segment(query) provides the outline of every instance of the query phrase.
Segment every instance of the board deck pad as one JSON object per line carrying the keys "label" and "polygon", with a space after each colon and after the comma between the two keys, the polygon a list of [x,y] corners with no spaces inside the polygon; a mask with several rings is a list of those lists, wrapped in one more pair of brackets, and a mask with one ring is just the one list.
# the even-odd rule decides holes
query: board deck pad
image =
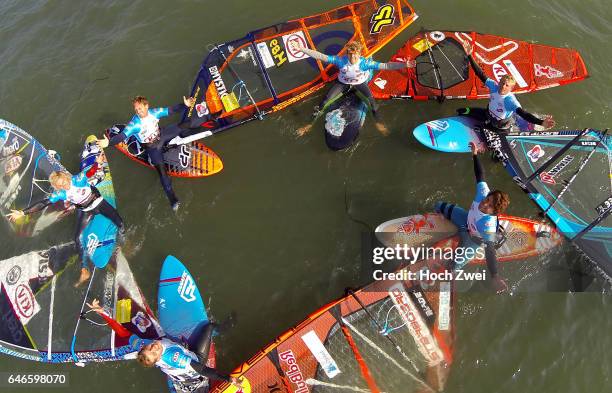
{"label": "board deck pad", "polygon": [[[391,247],[405,244],[409,247],[430,246],[458,247],[459,243],[458,229],[453,223],[437,213],[427,213],[422,215],[416,215],[390,220],[379,225],[375,230],[376,237],[384,246]],[[541,255],[553,249],[561,243],[562,237],[556,229],[539,221],[513,216],[499,215],[500,226],[505,230],[506,239],[497,251],[498,262],[506,262],[520,260]],[[480,263],[486,262],[482,259],[474,259],[473,262]],[[546,232],[547,236],[539,236],[538,234]]]}
{"label": "board deck pad", "polygon": [[[207,311],[196,282],[194,278],[183,264],[176,257],[169,255],[163,262],[158,285],[158,312],[160,324],[168,337],[179,343],[186,343],[189,347],[197,342],[199,335],[209,322]],[[171,392],[181,392],[188,391],[179,384],[175,384],[172,380],[168,378],[168,386]],[[215,351],[212,345],[207,362],[208,367],[215,368]]]}
{"label": "board deck pad", "polygon": [[359,95],[353,92],[350,92],[343,95],[326,108],[325,121],[325,140],[328,147],[332,150],[341,150],[349,147],[356,142],[367,115],[368,106]]}
{"label": "board deck pad", "polygon": [[[210,176],[220,172],[223,168],[223,163],[219,156],[210,148],[198,141],[193,141],[185,144],[169,146],[163,155],[168,175],[175,177],[180,177],[193,178]],[[118,149],[132,159],[142,164],[152,168],[145,150],[133,136],[128,138],[127,142],[120,143],[116,145]],[[107,136],[110,138],[120,133],[126,126],[121,124],[107,129]]]}
{"label": "board deck pad", "polygon": [[[482,148],[486,148],[486,140],[482,128],[481,122],[469,116],[456,116],[430,121],[417,126],[413,131],[414,137],[422,144],[431,149],[443,152],[460,153],[470,153],[469,142],[474,143]],[[544,131],[543,127],[529,123],[519,116],[515,116],[515,124],[512,128],[512,132],[521,131]],[[543,115],[535,115],[539,118]]]}

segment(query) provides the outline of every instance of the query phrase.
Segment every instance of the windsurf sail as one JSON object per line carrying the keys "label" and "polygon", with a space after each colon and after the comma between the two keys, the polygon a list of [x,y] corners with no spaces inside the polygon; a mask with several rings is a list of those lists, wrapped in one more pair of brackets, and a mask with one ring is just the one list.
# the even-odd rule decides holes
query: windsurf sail
{"label": "windsurf sail", "polygon": [[417,17],[412,7],[404,0],[368,0],[347,5],[319,14],[281,23],[251,32],[240,39],[210,47],[198,73],[191,94],[196,100],[194,106],[187,109],[182,121],[188,121],[193,128],[200,127],[203,131],[188,138],[182,138],[180,143],[204,137],[280,110],[301,100],[319,89],[336,77],[337,68],[320,62],[290,48],[289,42],[298,42],[305,46],[329,55],[343,54],[348,42],[357,41],[363,45],[365,56],[371,56],[414,21]]}
{"label": "windsurf sail", "polygon": [[561,48],[531,43],[498,36],[473,32],[445,31],[422,31],[413,37],[393,56],[392,60],[400,61],[409,58],[414,59],[417,64],[413,69],[390,71],[382,71],[375,75],[370,84],[374,96],[381,99],[400,98],[421,100],[450,98],[473,99],[487,98],[489,94],[488,90],[471,69],[462,44],[466,42],[471,44],[474,50],[472,55],[488,77],[497,81],[504,75],[512,75],[517,83],[513,93],[525,93],[579,81],[586,78],[588,74],[584,61],[575,49]]}
{"label": "windsurf sail", "polygon": [[510,133],[506,137],[486,132],[488,142],[513,178],[529,195],[565,236],[572,241],[587,257],[600,266],[607,275],[612,276],[612,218],[609,214],[612,210],[612,138],[607,131],[586,129],[581,131],[526,132]]}
{"label": "windsurf sail", "polygon": [[[0,213],[4,218],[12,210],[23,210],[31,205],[44,199],[51,193],[51,189],[48,178],[52,171],[66,171],[60,162],[57,154],[46,149],[33,137],[17,126],[7,121],[0,119]],[[72,208],[67,209],[62,202],[48,206],[40,212],[30,214],[19,219],[15,222],[7,222],[13,231],[21,236],[34,236],[53,223],[71,212]]]}
{"label": "windsurf sail", "polygon": [[[46,250],[32,252],[0,262],[0,282],[1,286],[0,301],[0,353],[29,360],[53,363],[74,362],[70,349],[74,328],[73,319],[78,316],[83,296],[75,296],[76,291],[81,292],[85,289],[74,290],[73,283],[78,269],[77,254],[73,242]],[[161,330],[135,281],[126,259],[119,250],[113,257],[105,270],[98,271],[92,283],[88,301],[97,298],[109,314],[131,331],[143,337],[154,338],[160,336]],[[86,313],[81,323],[75,342],[76,361],[85,363],[128,359],[132,350],[125,338],[117,337],[95,313]]]}
{"label": "windsurf sail", "polygon": [[[442,390],[453,359],[453,338],[454,334],[451,283],[439,282],[426,290],[413,281],[377,281],[321,308],[295,327],[286,332],[238,368],[233,375],[242,377],[243,393],[268,391],[304,393],[309,392],[384,392],[389,393],[430,392]],[[233,386],[221,385],[214,392],[236,392]]]}

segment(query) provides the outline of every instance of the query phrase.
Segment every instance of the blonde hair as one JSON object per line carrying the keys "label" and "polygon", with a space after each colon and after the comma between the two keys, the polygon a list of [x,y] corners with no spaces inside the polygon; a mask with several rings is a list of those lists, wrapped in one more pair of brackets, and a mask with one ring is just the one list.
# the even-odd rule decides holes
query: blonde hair
{"label": "blonde hair", "polygon": [[514,77],[510,75],[504,75],[500,78],[499,83],[500,85],[504,85],[507,82],[513,85],[517,84],[516,83],[516,81]]}
{"label": "blonde hair", "polygon": [[137,359],[138,363],[139,363],[144,367],[153,367],[155,363],[154,362],[150,362],[147,360],[146,353],[151,350],[149,348],[147,351],[146,347],[144,347],[138,352]]}
{"label": "blonde hair", "polygon": [[50,174],[49,179],[50,184],[55,188],[56,188],[57,182],[61,180],[62,179],[66,179],[69,181],[71,180],[71,176],[67,172],[59,171],[55,171]]}
{"label": "blonde hair", "polygon": [[357,53],[361,53],[362,49],[362,47],[361,43],[357,41],[354,41],[347,44],[346,49],[347,54],[350,53],[356,52]]}
{"label": "blonde hair", "polygon": [[147,98],[139,95],[139,96],[134,97],[132,100],[132,104],[137,104],[149,105],[149,102]]}

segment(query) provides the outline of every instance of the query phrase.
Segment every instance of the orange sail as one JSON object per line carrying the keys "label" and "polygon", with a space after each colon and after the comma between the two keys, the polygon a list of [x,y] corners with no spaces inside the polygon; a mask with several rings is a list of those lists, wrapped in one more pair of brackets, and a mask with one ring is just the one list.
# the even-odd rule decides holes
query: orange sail
{"label": "orange sail", "polygon": [[[274,342],[263,349],[236,370],[233,375],[242,379],[242,390],[227,384],[216,387],[215,393],[227,393],[290,392],[294,393],[355,391],[360,392],[432,392],[442,390],[453,360],[454,335],[453,314],[453,295],[451,282],[440,281],[425,289],[415,281],[401,280],[377,281],[357,291],[349,291],[346,296],[323,307],[298,325],[283,334]],[[409,270],[417,269],[420,264],[414,264]]]}
{"label": "orange sail", "polygon": [[196,78],[191,95],[197,98],[194,106],[187,110],[183,118],[194,128],[200,127],[202,131],[189,140],[201,138],[255,119],[261,119],[267,114],[281,110],[318,90],[336,77],[337,68],[323,63],[290,48],[289,42],[295,41],[329,55],[343,54],[347,44],[354,41],[360,42],[364,48],[364,55],[369,56],[379,50],[417,18],[413,8],[404,0],[368,0],[347,5],[319,14],[285,22],[251,32],[241,39],[210,47]]}

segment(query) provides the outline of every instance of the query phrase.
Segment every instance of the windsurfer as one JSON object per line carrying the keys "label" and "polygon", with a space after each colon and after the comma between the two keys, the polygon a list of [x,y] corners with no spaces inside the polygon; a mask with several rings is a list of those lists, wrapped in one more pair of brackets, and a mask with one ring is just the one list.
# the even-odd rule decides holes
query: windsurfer
{"label": "windsurfer", "polygon": [[163,188],[173,210],[177,211],[180,205],[180,203],[173,190],[170,179],[166,171],[163,155],[168,143],[174,138],[182,134],[185,131],[177,125],[172,125],[162,128],[159,127],[159,119],[168,116],[185,108],[193,106],[195,99],[183,97],[183,103],[171,107],[157,108],[150,109],[148,98],[141,96],[136,96],[132,101],[135,114],[122,132],[114,136],[109,140],[105,136],[99,141],[100,147],[104,148],[109,145],[115,145],[124,141],[131,136],[134,136],[139,143],[144,147],[151,163],[157,171]]}
{"label": "windsurfer", "polygon": [[201,386],[211,379],[219,380],[231,383],[240,389],[241,383],[238,378],[220,374],[214,369],[206,366],[211,340],[215,324],[210,323],[205,330],[194,352],[175,342],[165,337],[158,339],[144,339],[132,333],[108,315],[96,298],[91,303],[87,303],[88,307],[102,317],[119,337],[128,338],[131,346],[138,351],[137,361],[145,367],[157,367],[171,379],[180,383],[195,387],[194,385]]}
{"label": "windsurfer", "polygon": [[[475,250],[484,244],[487,265],[496,293],[507,291],[507,283],[498,275],[496,249],[498,237],[498,215],[504,212],[510,203],[509,196],[504,192],[497,190],[491,191],[485,181],[483,168],[478,158],[479,149],[476,145],[470,142],[473,158],[476,183],[476,195],[468,212],[458,206],[444,202],[436,203],[435,210],[453,222],[459,229],[459,234],[461,239],[460,246],[466,249],[471,247],[474,251],[472,255],[476,254]],[[462,256],[460,261],[457,257],[453,263],[453,270],[460,270],[469,263],[470,259]]]}
{"label": "windsurfer", "polygon": [[[302,52],[315,59],[333,64],[338,67],[339,71],[338,78],[332,86],[324,99],[315,109],[313,116],[316,118],[329,102],[331,102],[344,93],[351,87],[355,89],[368,99],[369,105],[374,116],[377,120],[375,124],[378,131],[384,135],[388,134],[388,130],[384,124],[379,121],[378,114],[378,104],[374,98],[368,84],[369,81],[372,77],[372,70],[394,70],[413,67],[415,66],[415,61],[409,59],[405,62],[398,62],[380,63],[361,56],[362,48],[360,43],[355,41],[350,43],[346,46],[346,56],[330,56],[309,48],[303,46],[294,42],[290,42],[294,49]],[[312,124],[303,127],[298,130],[298,135],[302,136],[312,128]]]}
{"label": "windsurfer", "polygon": [[[86,258],[83,257],[79,238],[82,230],[91,216],[98,214],[102,214],[110,220],[117,226],[120,233],[124,233],[124,225],[122,219],[115,208],[103,198],[100,193],[95,187],[90,185],[88,179],[96,174],[100,162],[96,162],[91,168],[72,177],[68,172],[52,172],[49,177],[49,182],[55,191],[42,201],[36,203],[23,210],[13,210],[7,216],[10,221],[15,221],[29,214],[42,210],[49,205],[61,201],[66,201],[76,206],[79,211],[79,216],[76,229],[75,237],[75,241],[81,254],[82,265],[80,277],[75,286],[78,286],[88,280],[91,274],[87,266]],[[101,160],[101,156],[97,159]]]}
{"label": "windsurfer", "polygon": [[533,124],[540,125],[547,129],[552,128],[555,124],[554,119],[549,115],[541,119],[523,109],[518,101],[512,91],[516,83],[513,77],[509,75],[503,75],[500,79],[498,83],[487,77],[479,65],[477,64],[472,55],[473,49],[472,45],[466,41],[463,44],[467,57],[476,75],[486,86],[489,90],[490,94],[490,98],[488,108],[461,108],[457,111],[459,115],[465,115],[473,117],[496,130],[504,131],[512,127],[514,123],[514,114],[517,114],[527,121]]}

